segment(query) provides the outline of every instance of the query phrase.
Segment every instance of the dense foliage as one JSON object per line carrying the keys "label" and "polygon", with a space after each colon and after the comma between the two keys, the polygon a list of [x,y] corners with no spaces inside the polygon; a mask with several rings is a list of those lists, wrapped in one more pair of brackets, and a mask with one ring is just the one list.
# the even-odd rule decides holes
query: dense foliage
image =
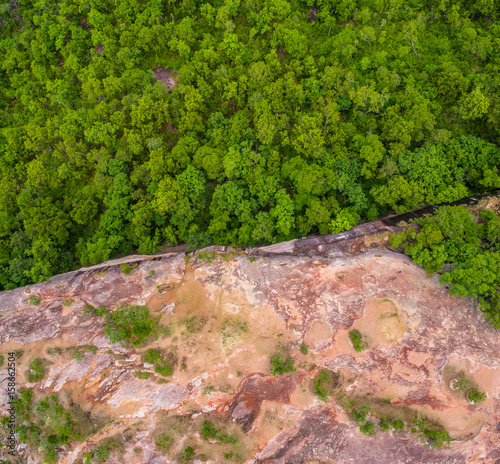
{"label": "dense foliage", "polygon": [[[103,424],[91,416],[69,400],[69,407],[64,407],[55,395],[45,397],[36,401],[32,390],[21,388],[19,392],[19,397],[16,402],[16,426],[15,430],[18,435],[19,442],[28,445],[29,449],[38,451],[42,455],[37,462],[50,463],[59,462],[58,452],[70,443],[83,440],[88,436],[96,432]],[[5,416],[2,420],[2,425],[7,425],[9,419]]]}
{"label": "dense foliage", "polygon": [[[500,187],[498,135],[500,116],[500,39],[500,3],[492,0],[171,0],[20,0],[0,5],[0,290],[37,282],[52,275],[138,249],[140,253],[155,252],[161,245],[187,242],[196,247],[212,243],[248,245],[283,240],[311,233],[340,232],[363,218],[374,219],[388,207],[402,212],[425,204],[452,201],[476,192]],[[152,73],[159,68],[174,69],[178,86],[170,92]]]}
{"label": "dense foliage", "polygon": [[438,209],[435,214],[415,220],[416,225],[421,227],[419,231],[411,225],[405,232],[400,232],[391,236],[390,242],[394,246],[403,248],[407,254],[411,256],[414,262],[425,268],[427,273],[442,272],[441,283],[449,285],[451,295],[468,296],[479,300],[480,306],[494,327],[500,328],[500,217],[488,210],[479,211],[477,219],[465,206],[446,206]]}
{"label": "dense foliage", "polygon": [[129,304],[119,305],[113,312],[105,308],[94,308],[90,305],[86,305],[83,310],[84,313],[89,313],[96,316],[103,316],[105,324],[104,332],[112,343],[118,343],[123,342],[132,346],[139,346],[145,343],[149,337],[158,336],[159,328],[158,318],[151,316],[149,309],[144,306],[133,306]]}

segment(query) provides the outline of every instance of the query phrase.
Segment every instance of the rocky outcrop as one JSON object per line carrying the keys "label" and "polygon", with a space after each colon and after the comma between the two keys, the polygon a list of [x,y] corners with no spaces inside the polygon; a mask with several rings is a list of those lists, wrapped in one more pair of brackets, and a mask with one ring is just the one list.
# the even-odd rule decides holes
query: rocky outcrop
{"label": "rocky outcrop", "polygon": [[[228,462],[231,458],[211,453],[210,446],[219,446],[201,438],[197,422],[208,417],[241,430],[240,463],[413,463],[473,463],[498,464],[500,443],[500,335],[486,323],[471,299],[450,297],[436,276],[430,276],[404,256],[385,249],[389,227],[380,221],[355,228],[344,236],[322,236],[244,251],[211,248],[188,261],[184,253],[128,258],[63,275],[44,283],[0,294],[0,338],[2,354],[16,350],[25,351],[19,361],[17,383],[24,386],[26,366],[33,357],[43,357],[48,365],[44,379],[28,386],[37,392],[69,393],[73,401],[91,414],[103,414],[111,423],[87,440],[60,450],[59,463],[74,463],[103,438],[120,432],[126,438],[122,457],[112,454],[108,462],[176,463],[182,447],[192,443],[198,462]],[[432,448],[409,429],[365,435],[349,417],[344,399],[362,402],[387,414],[418,415],[443,425],[454,439],[448,448]],[[105,319],[82,310],[87,305],[115,309],[121,304],[146,305],[167,329],[147,346],[132,347],[111,343],[104,333]],[[154,443],[160,429],[177,417],[188,420],[184,435],[169,451],[157,449]],[[311,382],[321,369],[337,372],[341,380],[336,393],[323,402],[315,396]],[[461,371],[489,398],[476,405],[469,404],[462,391],[450,389],[450,383]],[[162,377],[141,356],[150,348],[172,353],[173,376]],[[270,375],[270,358],[275,352],[294,358],[296,371],[276,376]],[[368,349],[356,353],[348,335],[355,328],[363,335]],[[130,274],[122,274],[120,263],[137,264]],[[34,451],[18,446],[18,455],[27,459]],[[70,354],[79,348],[94,346],[78,358]],[[41,304],[29,305],[29,296],[37,294]],[[147,372],[150,378],[141,378],[137,372]],[[2,393],[2,409],[6,404],[6,393]]]}

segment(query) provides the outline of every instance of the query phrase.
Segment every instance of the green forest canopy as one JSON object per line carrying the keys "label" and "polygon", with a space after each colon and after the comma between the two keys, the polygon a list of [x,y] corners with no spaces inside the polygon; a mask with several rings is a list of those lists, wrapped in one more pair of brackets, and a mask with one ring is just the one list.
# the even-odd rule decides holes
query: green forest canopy
{"label": "green forest canopy", "polygon": [[500,329],[500,217],[490,210],[481,210],[473,215],[465,206],[441,206],[435,213],[413,221],[419,229],[413,225],[400,232],[393,234],[390,239],[390,245],[401,248],[412,258],[415,263],[425,268],[427,274],[442,273],[441,284],[449,284],[450,295],[467,296],[478,300],[480,308],[495,328]]}
{"label": "green forest canopy", "polygon": [[[311,233],[341,232],[362,219],[374,219],[389,208],[401,213],[427,204],[447,202],[500,187],[498,132],[500,117],[500,3],[494,0],[235,0],[217,1],[195,0],[17,0],[0,5],[0,291],[40,281],[52,275],[138,249],[140,253],[156,252],[164,244],[190,243],[193,247],[211,244],[247,245],[285,240]],[[155,79],[156,68],[173,69],[178,86],[171,90]]]}

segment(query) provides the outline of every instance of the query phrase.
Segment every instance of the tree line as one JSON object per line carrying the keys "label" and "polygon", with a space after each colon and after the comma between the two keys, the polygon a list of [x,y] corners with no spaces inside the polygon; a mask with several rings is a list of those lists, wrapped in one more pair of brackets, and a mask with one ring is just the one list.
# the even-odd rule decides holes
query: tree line
{"label": "tree line", "polygon": [[[196,248],[211,244],[249,246],[286,240],[312,233],[336,233],[350,228],[361,219],[373,220],[390,208],[400,213],[429,204],[447,202],[500,187],[498,133],[500,114],[500,5],[493,0],[157,0],[17,0],[0,6],[0,291],[44,280],[52,275],[108,259],[119,253],[153,253],[164,245],[187,243]],[[177,85],[172,89],[154,77],[157,69],[169,70]]]}

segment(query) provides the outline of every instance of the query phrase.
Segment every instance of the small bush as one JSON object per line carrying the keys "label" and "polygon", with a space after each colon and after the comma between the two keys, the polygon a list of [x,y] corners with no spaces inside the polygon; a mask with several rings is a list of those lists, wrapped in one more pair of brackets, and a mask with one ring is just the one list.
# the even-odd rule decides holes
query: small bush
{"label": "small bush", "polygon": [[487,397],[486,393],[479,391],[478,388],[473,389],[467,393],[467,399],[471,402],[476,404],[480,402],[485,400]]}
{"label": "small bush", "polygon": [[79,361],[84,359],[84,354],[80,351],[75,351],[72,357],[75,360]]}
{"label": "small bush", "polygon": [[197,257],[197,258],[201,260],[205,260],[209,262],[211,264],[217,255],[216,251],[210,252],[206,250],[207,251],[200,252]]}
{"label": "small bush", "polygon": [[27,380],[31,383],[40,381],[44,378],[45,374],[45,364],[43,360],[39,358],[36,358],[31,361],[29,365],[29,369],[27,375]]}
{"label": "small bush", "polygon": [[106,326],[104,331],[112,343],[125,342],[133,346],[137,346],[141,344],[158,329],[158,320],[151,317],[149,309],[143,306],[137,306],[125,305],[119,307],[119,309],[111,313],[105,315]]}
{"label": "small bush", "polygon": [[136,264],[130,265],[126,263],[122,263],[120,266],[121,268],[122,274],[126,275],[131,273],[132,270],[138,266],[138,264]]}
{"label": "small bush", "polygon": [[155,366],[155,371],[161,375],[166,376],[171,376],[173,373],[173,368],[163,359],[162,359],[160,350],[156,349],[148,349],[142,358],[145,363],[152,364]]}
{"label": "small bush", "polygon": [[313,392],[321,401],[326,402],[328,401],[328,397],[332,395],[336,386],[337,386],[338,382],[339,375],[334,372],[326,370],[321,370],[313,379]]}
{"label": "small bush", "polygon": [[390,420],[386,418],[380,420],[380,429],[383,431],[387,431],[391,429],[392,427]]}
{"label": "small bush", "polygon": [[284,357],[282,354],[278,353],[273,355],[271,359],[271,366],[270,373],[275,376],[277,375],[281,375],[286,373],[295,371],[294,362],[291,357]]}
{"label": "small bush", "polygon": [[405,426],[404,422],[402,420],[395,418],[391,420],[391,426],[396,430],[403,430]]}
{"label": "small bush", "polygon": [[30,298],[29,296],[28,301],[30,305],[34,305],[36,306],[40,304],[40,298],[38,295],[34,294],[35,295],[30,295]]}
{"label": "small bush", "polygon": [[470,384],[470,380],[464,375],[466,374],[462,372],[461,371],[460,376],[455,384],[456,387],[462,391],[464,391],[464,392],[468,389]]}
{"label": "small bush", "polygon": [[351,416],[354,421],[359,424],[363,423],[366,419],[371,410],[372,409],[366,406],[361,406],[357,408],[356,408],[351,411]]}
{"label": "small bush", "polygon": [[307,346],[303,341],[300,345],[299,349],[302,354],[306,355],[308,354],[308,350]]}
{"label": "small bush", "polygon": [[73,299],[68,299],[63,302],[63,306],[65,306],[66,307],[71,305],[75,300]]}
{"label": "small bush", "polygon": [[145,371],[140,371],[142,372],[135,372],[134,374],[137,378],[146,380],[147,378],[148,380],[151,374],[149,372]]}
{"label": "small bush", "polygon": [[375,425],[373,422],[369,421],[368,421],[360,425],[360,431],[365,434],[368,435],[374,435],[375,433]]}
{"label": "small bush", "polygon": [[110,458],[111,451],[116,450],[123,450],[124,446],[123,439],[120,435],[115,435],[115,436],[107,438],[101,441],[97,447],[93,451],[93,455],[98,464],[103,464]]}
{"label": "small bush", "polygon": [[144,363],[152,364],[154,365],[156,361],[161,359],[161,355],[160,350],[154,349],[148,349],[142,358]]}
{"label": "small bush", "polygon": [[160,436],[155,440],[155,445],[158,450],[163,454],[166,454],[169,450],[171,445],[172,439],[171,437],[165,434],[164,434]]}
{"label": "small bush", "polygon": [[61,347],[53,347],[51,348],[47,348],[46,353],[49,355],[61,355],[63,351]]}
{"label": "small bush", "polygon": [[108,459],[109,459],[111,450],[105,445],[101,445],[97,447],[93,450],[94,456],[95,460],[96,459],[97,463],[102,464]]}
{"label": "small bush", "polygon": [[183,450],[179,455],[178,458],[181,463],[185,463],[193,461],[196,454],[193,448],[189,446]]}
{"label": "small bush", "polygon": [[443,428],[438,430],[426,428],[422,430],[424,437],[426,437],[429,443],[433,447],[441,447],[445,444],[450,442],[452,440],[448,432]]}
{"label": "small bush", "polygon": [[155,368],[155,372],[163,376],[171,376],[173,373],[173,368],[167,364],[167,362],[161,359],[156,363]]}
{"label": "small bush", "polygon": [[204,387],[202,394],[206,396],[208,395],[212,392],[214,391],[214,387],[212,386],[208,386]]}
{"label": "small bush", "polygon": [[365,343],[362,335],[358,330],[354,329],[349,332],[349,337],[351,341],[356,352],[360,352],[365,350],[366,349],[366,345]]}

